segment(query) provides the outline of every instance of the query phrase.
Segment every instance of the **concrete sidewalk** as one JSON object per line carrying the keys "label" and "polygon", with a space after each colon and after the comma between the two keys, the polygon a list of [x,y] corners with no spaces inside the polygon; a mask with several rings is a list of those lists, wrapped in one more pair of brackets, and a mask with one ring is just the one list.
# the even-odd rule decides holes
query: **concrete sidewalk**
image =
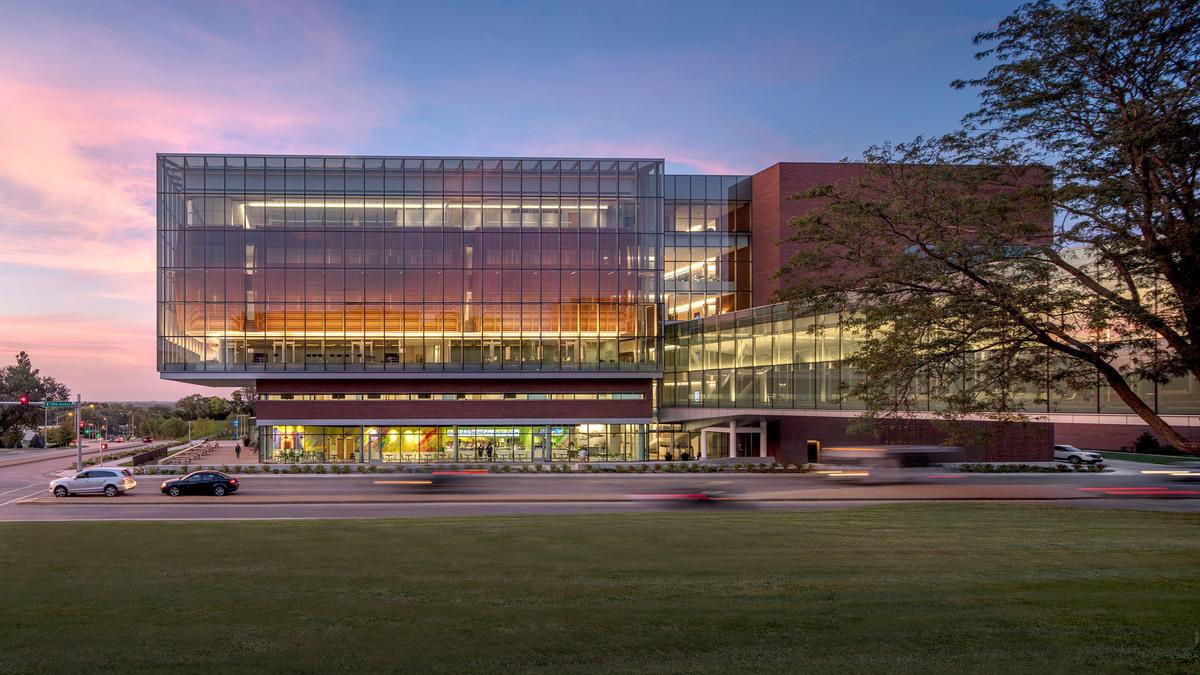
{"label": "concrete sidewalk", "polygon": [[258,464],[257,454],[253,451],[243,447],[239,458],[237,451],[241,441],[228,440],[216,441],[217,447],[213,452],[202,458],[201,462],[207,466],[233,466],[241,464]]}
{"label": "concrete sidewalk", "polygon": [[[192,466],[220,467],[224,465],[230,466],[252,464],[258,464],[257,456],[254,451],[242,448],[240,459],[237,453],[237,448],[240,442],[232,440],[208,441],[216,444],[216,448],[207,454],[189,463]],[[173,460],[169,465],[173,466],[177,464]]]}

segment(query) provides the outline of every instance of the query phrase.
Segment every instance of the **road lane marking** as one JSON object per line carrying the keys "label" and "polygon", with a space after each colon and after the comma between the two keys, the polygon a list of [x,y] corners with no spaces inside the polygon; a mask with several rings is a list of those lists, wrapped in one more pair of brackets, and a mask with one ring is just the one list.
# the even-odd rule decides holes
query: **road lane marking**
{"label": "road lane marking", "polygon": [[2,496],[10,493],[28,489],[35,486],[40,484],[40,482],[32,483],[0,492],[0,496]]}
{"label": "road lane marking", "polygon": [[[0,508],[8,506],[12,504],[41,494],[44,488],[12,499],[6,502],[0,504]],[[28,488],[39,483],[35,483],[24,487]]]}

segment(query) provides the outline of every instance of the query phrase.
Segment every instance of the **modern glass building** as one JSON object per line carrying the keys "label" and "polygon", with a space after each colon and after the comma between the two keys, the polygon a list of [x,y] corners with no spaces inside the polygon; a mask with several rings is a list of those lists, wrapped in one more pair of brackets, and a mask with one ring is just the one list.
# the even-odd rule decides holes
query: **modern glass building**
{"label": "modern glass building", "polygon": [[[158,369],[164,379],[219,386],[256,385],[259,396],[256,434],[264,461],[438,462],[629,460],[754,455],[793,456],[811,439],[837,441],[855,404],[839,397],[840,384],[856,376],[841,364],[856,346],[854,336],[844,334],[836,317],[796,316],[773,302],[786,223],[802,206],[786,197],[855,169],[845,164],[776,164],[753,176],[665,175],[663,159],[353,157],[162,154],[158,163]],[[1189,416],[1200,410],[1196,384],[1190,381],[1164,386],[1159,405]],[[1098,389],[1051,411],[1114,413],[1108,422],[1133,427]]]}

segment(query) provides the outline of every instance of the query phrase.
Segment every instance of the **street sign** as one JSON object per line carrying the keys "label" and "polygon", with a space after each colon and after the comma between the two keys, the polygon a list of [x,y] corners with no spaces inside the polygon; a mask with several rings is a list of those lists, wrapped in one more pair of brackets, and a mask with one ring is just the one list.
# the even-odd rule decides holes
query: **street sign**
{"label": "street sign", "polygon": [[43,404],[48,408],[71,408],[75,406],[75,402],[67,401],[47,401]]}

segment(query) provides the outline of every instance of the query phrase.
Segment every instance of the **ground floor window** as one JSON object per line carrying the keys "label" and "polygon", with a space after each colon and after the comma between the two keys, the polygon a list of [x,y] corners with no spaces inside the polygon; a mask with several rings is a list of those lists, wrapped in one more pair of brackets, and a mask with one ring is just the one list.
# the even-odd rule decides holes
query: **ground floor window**
{"label": "ground floor window", "polygon": [[453,426],[398,426],[376,425],[348,426],[281,425],[260,427],[260,459],[265,462],[280,463],[351,462],[417,463],[430,462],[468,463],[553,461],[639,461],[661,459],[659,451],[650,452],[651,438],[658,438],[649,431],[650,425],[616,424],[577,424],[573,425]]}
{"label": "ground floor window", "polygon": [[700,458],[700,430],[689,430],[681,424],[662,424],[651,425],[649,440],[649,455],[651,460],[674,461],[694,460]]}

